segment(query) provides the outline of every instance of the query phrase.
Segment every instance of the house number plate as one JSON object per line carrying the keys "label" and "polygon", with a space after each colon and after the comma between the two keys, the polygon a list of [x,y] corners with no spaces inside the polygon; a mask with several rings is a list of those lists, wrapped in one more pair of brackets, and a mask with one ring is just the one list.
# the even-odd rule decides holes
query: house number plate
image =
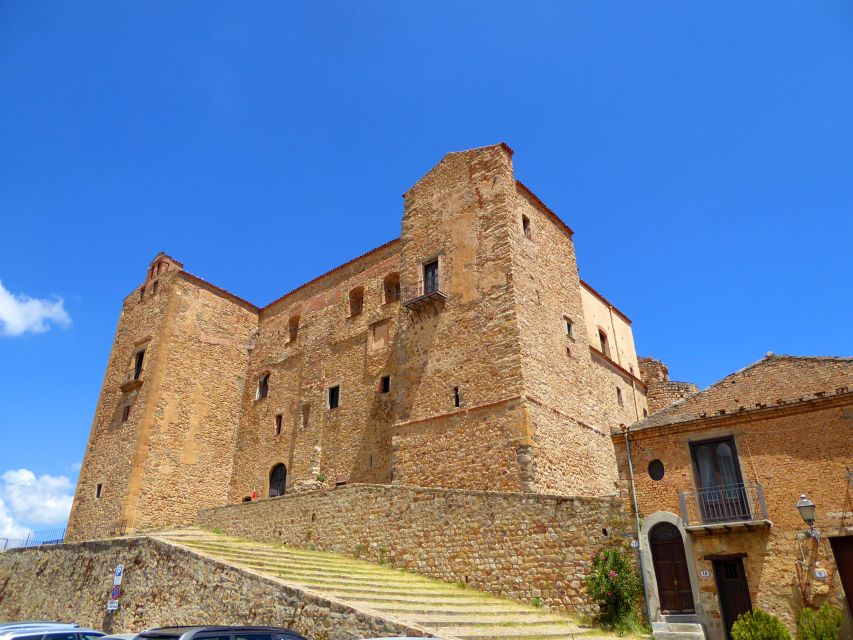
{"label": "house number plate", "polygon": [[710,572],[707,570],[701,570],[700,573],[700,575],[702,578],[706,578],[710,576]]}

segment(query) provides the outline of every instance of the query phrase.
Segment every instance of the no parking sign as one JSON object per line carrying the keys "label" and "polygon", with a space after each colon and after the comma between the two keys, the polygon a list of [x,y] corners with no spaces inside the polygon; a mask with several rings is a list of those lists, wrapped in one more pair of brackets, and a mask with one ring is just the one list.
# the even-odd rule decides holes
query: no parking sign
{"label": "no parking sign", "polygon": [[121,563],[116,568],[113,579],[113,585],[111,593],[107,603],[107,611],[114,611],[118,609],[118,603],[120,595],[120,587],[123,577],[124,567]]}

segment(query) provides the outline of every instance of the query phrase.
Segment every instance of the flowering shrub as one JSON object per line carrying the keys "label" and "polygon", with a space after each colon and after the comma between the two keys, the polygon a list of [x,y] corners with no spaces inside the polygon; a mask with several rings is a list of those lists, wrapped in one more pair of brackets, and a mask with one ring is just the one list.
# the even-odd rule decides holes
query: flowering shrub
{"label": "flowering shrub", "polygon": [[618,549],[607,549],[593,556],[591,572],[586,579],[587,592],[600,606],[599,621],[608,626],[621,630],[634,624],[634,612],[636,601],[642,590],[641,580],[634,568],[627,554]]}
{"label": "flowering shrub", "polygon": [[732,627],[731,636],[734,640],[791,640],[790,633],[777,617],[760,609],[754,609],[739,616],[737,620]]}

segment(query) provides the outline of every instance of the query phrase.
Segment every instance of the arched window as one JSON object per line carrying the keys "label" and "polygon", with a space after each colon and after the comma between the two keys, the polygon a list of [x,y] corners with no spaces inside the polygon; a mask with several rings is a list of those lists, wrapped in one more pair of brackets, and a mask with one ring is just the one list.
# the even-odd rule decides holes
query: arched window
{"label": "arched window", "polygon": [[360,315],[363,309],[364,287],[356,287],[349,292],[350,317],[354,317]]}
{"label": "arched window", "polygon": [[284,464],[279,463],[273,467],[270,473],[269,484],[269,497],[271,498],[284,495],[286,483],[286,468]]}
{"label": "arched window", "polygon": [[598,334],[599,334],[600,348],[601,351],[605,356],[610,357],[610,349],[606,332],[602,329],[599,329]]}
{"label": "arched window", "polygon": [[383,281],[384,299],[385,304],[396,301],[400,299],[401,290],[400,287],[400,278],[399,273],[391,273],[386,276]]}

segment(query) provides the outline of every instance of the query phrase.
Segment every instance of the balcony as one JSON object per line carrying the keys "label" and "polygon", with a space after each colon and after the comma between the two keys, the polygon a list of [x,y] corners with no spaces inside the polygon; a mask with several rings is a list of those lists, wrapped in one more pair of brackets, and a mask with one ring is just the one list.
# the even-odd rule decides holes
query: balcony
{"label": "balcony", "polygon": [[679,492],[679,501],[681,516],[686,530],[694,534],[707,534],[724,533],[739,529],[769,528],[771,524],[768,515],[762,486],[756,482],[732,484]]}
{"label": "balcony", "polygon": [[423,283],[408,286],[402,289],[402,303],[410,312],[414,312],[420,320],[422,313],[428,315],[436,315],[444,306],[447,296],[443,279],[440,279],[430,287],[425,290]]}
{"label": "balcony", "polygon": [[124,374],[120,387],[121,391],[126,392],[140,388],[143,383],[142,374],[142,370],[133,370]]}

